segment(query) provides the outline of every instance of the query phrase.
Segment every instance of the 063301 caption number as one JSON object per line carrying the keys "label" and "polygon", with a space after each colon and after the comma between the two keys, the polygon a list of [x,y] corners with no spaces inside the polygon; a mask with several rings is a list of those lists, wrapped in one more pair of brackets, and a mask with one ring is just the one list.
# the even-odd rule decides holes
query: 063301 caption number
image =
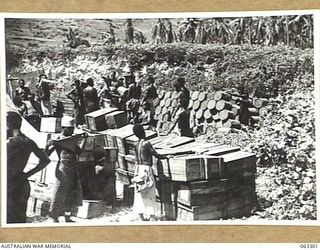
{"label": "063301 caption number", "polygon": [[305,249],[314,249],[318,248],[318,244],[308,244],[304,243],[306,244],[300,244],[300,248]]}

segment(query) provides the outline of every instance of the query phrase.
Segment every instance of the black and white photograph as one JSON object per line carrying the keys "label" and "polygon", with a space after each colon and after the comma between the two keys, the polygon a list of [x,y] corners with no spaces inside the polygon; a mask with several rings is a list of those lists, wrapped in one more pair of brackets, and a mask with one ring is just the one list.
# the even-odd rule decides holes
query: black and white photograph
{"label": "black and white photograph", "polygon": [[317,223],[316,160],[316,97],[315,74],[315,37],[314,13],[302,12],[290,13],[277,11],[260,13],[201,13],[98,14],[94,15],[76,14],[7,14],[4,18],[3,48],[5,52],[4,70],[2,74],[1,109],[6,129],[3,133],[2,148],[3,161],[1,174],[2,182],[2,226],[10,227],[47,226],[200,224],[270,224],[274,223],[299,224]]}

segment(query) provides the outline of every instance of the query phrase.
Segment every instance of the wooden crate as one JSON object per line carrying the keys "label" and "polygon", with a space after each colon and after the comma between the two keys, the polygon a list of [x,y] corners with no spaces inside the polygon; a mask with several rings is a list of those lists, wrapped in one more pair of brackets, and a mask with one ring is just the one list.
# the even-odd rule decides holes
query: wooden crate
{"label": "wooden crate", "polygon": [[227,178],[237,178],[255,176],[256,172],[256,158],[255,154],[241,151],[237,152],[235,152],[227,154],[221,156],[223,159],[223,167],[226,174]]}
{"label": "wooden crate", "polygon": [[126,154],[128,154],[128,151],[125,145],[125,140],[126,138],[131,136],[134,133],[131,131],[127,131],[127,132],[120,135],[117,135],[116,138],[117,144],[119,151],[119,153]]}
{"label": "wooden crate", "polygon": [[182,204],[178,203],[177,214],[177,220],[180,221],[185,221],[206,220],[218,220],[226,217],[226,205],[225,203],[213,204],[208,204],[206,205],[189,207]]}
{"label": "wooden crate", "polygon": [[189,206],[198,206],[210,204],[217,204],[222,203],[226,201],[228,196],[227,193],[227,181],[224,179],[220,180],[210,181],[200,181],[187,183],[180,185],[177,194],[177,198],[178,202],[184,205]]}
{"label": "wooden crate", "polygon": [[51,202],[38,199],[36,199],[36,202],[34,214],[42,216],[46,216],[49,215],[50,211],[49,212],[50,208]]}
{"label": "wooden crate", "polygon": [[213,156],[209,156],[203,155],[204,168],[205,174],[205,178],[206,180],[219,179],[225,178],[226,174],[224,170],[223,160],[221,157]]}
{"label": "wooden crate", "polygon": [[44,201],[48,201],[48,202],[52,201],[54,193],[54,184],[51,183],[49,184],[30,182],[30,196],[37,199]]}
{"label": "wooden crate", "polygon": [[171,180],[176,181],[185,181],[200,180],[205,178],[204,172],[204,168],[203,159],[201,156],[193,155],[189,155],[185,156],[179,156],[172,158],[169,159],[169,167],[168,171],[169,179],[171,176]]}
{"label": "wooden crate", "polygon": [[95,134],[94,137],[94,151],[104,151],[104,148],[107,146],[105,140],[105,135],[101,134]]}
{"label": "wooden crate", "polygon": [[120,153],[118,153],[117,159],[118,167],[122,169],[127,171],[128,169],[127,162],[125,158],[125,155]]}
{"label": "wooden crate", "polygon": [[113,163],[118,161],[118,148],[116,147],[105,147],[103,148],[105,155],[105,162],[109,163]]}
{"label": "wooden crate", "polygon": [[104,214],[105,208],[106,203],[100,200],[83,200],[82,202],[82,206],[74,209],[72,212],[72,216],[73,215],[80,218],[84,218],[88,219],[98,217]]}
{"label": "wooden crate", "polygon": [[[55,145],[56,144],[64,148],[74,152],[76,151],[76,145],[78,145],[82,142],[83,138],[81,134],[77,134],[63,138],[59,138],[51,139],[55,141]],[[91,142],[91,146],[88,147],[92,147],[91,150],[93,150],[93,137],[91,137],[89,136],[86,141],[85,146],[84,144],[85,149],[89,143],[90,144]]]}
{"label": "wooden crate", "polygon": [[168,149],[156,149],[156,152],[159,154],[164,156],[169,155],[173,156],[182,155],[191,154],[195,153],[190,149],[185,148],[187,149],[170,148],[166,148]]}
{"label": "wooden crate", "polygon": [[246,216],[250,215],[250,213],[255,206],[256,204],[256,196],[252,193],[248,193],[250,194],[243,194],[241,197],[237,198],[233,198],[228,201],[227,206],[227,217],[230,218],[234,218]]}
{"label": "wooden crate", "polygon": [[249,195],[250,196],[256,199],[256,190],[255,177],[253,176],[249,177],[236,179],[228,179],[227,181],[228,195],[228,199],[236,199],[240,197]]}
{"label": "wooden crate", "polygon": [[116,170],[116,179],[121,182],[121,183],[125,185],[129,185],[131,184],[131,180],[134,174],[135,173],[131,172],[118,168]]}
{"label": "wooden crate", "polygon": [[81,162],[93,162],[94,160],[94,152],[92,151],[82,151],[80,155],[78,157],[78,161]]}
{"label": "wooden crate", "polygon": [[115,135],[117,134],[117,133],[116,129],[111,129],[106,131],[105,132],[105,142],[106,146],[111,147],[117,147],[117,143]]}
{"label": "wooden crate", "polygon": [[124,139],[132,135],[133,135],[133,125],[130,124],[123,127],[116,129],[111,129],[106,132],[108,145],[110,147],[118,147],[119,149],[119,153],[126,154],[124,144]]}
{"label": "wooden crate", "polygon": [[[132,135],[126,138],[125,137],[124,146],[126,154],[135,155],[136,155],[136,152],[135,147],[137,144],[139,140],[135,135]],[[156,132],[149,130],[145,130],[146,135],[146,139],[149,140],[154,138],[157,137],[157,132]]]}
{"label": "wooden crate", "polygon": [[187,144],[191,142],[194,142],[195,140],[194,138],[186,137],[182,137],[174,135],[170,134],[172,135],[162,136],[160,136],[150,140],[150,142],[154,147],[155,148],[167,149],[168,148],[173,148]]}
{"label": "wooden crate", "polygon": [[85,143],[84,144],[84,148],[82,148],[86,151],[93,151],[94,149],[95,136],[93,135],[89,136],[86,139]]}
{"label": "wooden crate", "polygon": [[221,146],[217,146],[213,148],[206,152],[204,152],[204,155],[217,156],[233,152],[239,151],[240,149],[239,147],[235,147],[226,145],[219,145]]}
{"label": "wooden crate", "polygon": [[202,154],[209,151],[210,150],[218,146],[222,146],[222,144],[213,143],[195,142],[190,142],[190,143],[176,147],[175,148],[175,149],[179,149],[184,150],[182,149],[188,150],[188,149],[193,151],[191,152]]}
{"label": "wooden crate", "polygon": [[125,157],[124,157],[127,163],[127,168],[129,169],[126,169],[130,172],[135,172],[136,164],[136,157],[132,155],[125,155]]}
{"label": "wooden crate", "polygon": [[[58,156],[56,152],[54,151],[50,156],[50,163],[42,170],[33,175],[28,178],[29,181],[37,182],[46,183],[46,184],[55,182],[55,171],[57,164],[58,160]],[[39,161],[39,159],[33,154],[35,153],[31,153],[25,168],[24,167],[24,172],[27,172],[34,168],[38,165]]]}
{"label": "wooden crate", "polygon": [[27,206],[27,210],[26,213],[27,217],[30,216],[31,216],[35,213],[36,209],[36,203],[37,199],[31,196],[30,196],[28,200]]}
{"label": "wooden crate", "polygon": [[160,180],[161,179],[157,179],[156,183],[156,187],[158,191],[157,194],[157,213],[160,214],[165,217],[166,220],[176,220],[177,210],[177,192],[179,184],[177,182]]}
{"label": "wooden crate", "polygon": [[40,130],[41,132],[54,133],[60,133],[62,129],[61,124],[61,118],[51,117],[42,117],[41,119],[41,123]]}
{"label": "wooden crate", "polygon": [[108,129],[107,124],[105,119],[105,115],[107,115],[107,114],[115,111],[119,109],[115,108],[107,107],[109,108],[105,108],[94,111],[85,115],[85,119],[86,123],[88,129],[92,131],[102,131]]}
{"label": "wooden crate", "polygon": [[153,166],[154,175],[157,176],[162,177],[162,178],[171,180],[170,176],[169,175],[169,161],[166,159],[159,159],[154,156],[153,157]]}
{"label": "wooden crate", "polygon": [[114,111],[114,112],[106,114],[105,117],[105,121],[108,129],[120,128],[128,124],[127,117],[126,113],[123,111]]}

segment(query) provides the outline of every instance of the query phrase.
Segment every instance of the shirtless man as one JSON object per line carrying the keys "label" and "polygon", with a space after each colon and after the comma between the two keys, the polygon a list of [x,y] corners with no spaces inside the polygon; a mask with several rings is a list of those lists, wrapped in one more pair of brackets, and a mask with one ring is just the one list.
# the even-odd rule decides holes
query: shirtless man
{"label": "shirtless man", "polygon": [[99,100],[97,90],[98,89],[94,88],[94,83],[92,78],[89,78],[86,80],[87,86],[83,91],[84,102],[85,114],[90,113],[99,109]]}
{"label": "shirtless man", "polygon": [[23,96],[26,96],[31,94],[30,88],[26,87],[25,84],[25,80],[23,79],[19,79],[18,84],[19,82],[19,88],[18,86],[15,90],[15,96],[20,96],[23,100]]}
{"label": "shirtless man", "polygon": [[177,81],[178,85],[180,89],[178,91],[177,89],[178,93],[177,99],[178,97],[178,102],[181,106],[181,101],[182,99],[186,99],[187,101],[187,106],[188,106],[190,99],[190,92],[185,86],[185,79],[183,78],[178,78]]}
{"label": "shirtless man", "polygon": [[83,91],[80,85],[80,80],[75,80],[73,85],[70,85],[74,87],[66,94],[66,97],[72,100],[74,104],[74,114],[75,124],[76,126],[81,125],[85,123],[85,119],[84,112],[85,114],[84,105]]}
{"label": "shirtless man", "polygon": [[[30,194],[30,185],[28,181],[29,177],[45,168],[50,162],[50,160],[46,154],[40,149],[38,147],[35,142],[24,135],[20,131],[22,119],[18,113],[14,112],[7,112],[7,127],[12,137],[9,138],[7,142],[7,223],[26,223],[26,214],[27,204]],[[39,159],[39,163],[36,167],[25,173],[24,169],[31,153],[34,153]]]}
{"label": "shirtless man", "polygon": [[189,137],[193,138],[194,136],[192,131],[190,127],[190,112],[187,107],[188,107],[188,100],[186,99],[181,99],[180,106],[181,104],[181,109],[180,109],[176,119],[175,120],[173,125],[169,130],[167,133],[168,135],[177,125],[179,135],[182,136]]}
{"label": "shirtless man", "polygon": [[140,220],[144,221],[145,219],[144,215],[150,216],[150,220],[155,221],[156,192],[155,180],[152,168],[152,155],[160,159],[166,159],[167,157],[158,154],[154,149],[150,142],[146,140],[145,132],[143,126],[139,124],[135,124],[133,128],[133,133],[140,139],[136,147],[137,157],[137,166],[135,170],[135,176],[132,180],[134,184],[136,180],[145,179],[147,184],[143,190],[139,190],[139,186],[137,184],[135,188],[134,203],[134,209],[139,215]]}
{"label": "shirtless man", "polygon": [[53,201],[50,208],[52,222],[60,222],[58,217],[64,217],[61,221],[69,222],[73,222],[70,218],[72,206],[82,206],[82,196],[80,179],[76,163],[76,155],[81,153],[85,143],[86,139],[83,139],[80,145],[76,144],[79,138],[73,135],[74,127],[74,119],[65,115],[62,119],[62,131],[60,137],[56,140],[49,141],[46,150],[49,156],[55,149],[58,155],[59,161],[56,170],[56,182],[54,192]]}
{"label": "shirtless man", "polygon": [[142,103],[146,102],[150,104],[150,109],[153,116],[155,113],[154,101],[158,96],[156,87],[154,86],[155,80],[152,76],[149,76],[148,78],[148,82],[149,84],[145,90],[144,91],[144,96],[142,100]]}
{"label": "shirtless man", "polygon": [[140,100],[142,92],[141,86],[139,83],[140,79],[140,75],[137,80],[138,81],[133,81],[133,83],[129,85],[127,96],[127,102],[126,104],[128,112],[128,119],[129,123],[134,123],[134,124],[138,123],[139,116]]}
{"label": "shirtless man", "polygon": [[46,75],[42,74],[39,77],[39,82],[37,86],[39,98],[41,104],[41,108],[44,116],[51,116],[52,114],[52,108],[50,99],[51,97],[51,91],[54,87],[54,85],[51,85],[55,83],[55,81],[49,80],[48,80]]}

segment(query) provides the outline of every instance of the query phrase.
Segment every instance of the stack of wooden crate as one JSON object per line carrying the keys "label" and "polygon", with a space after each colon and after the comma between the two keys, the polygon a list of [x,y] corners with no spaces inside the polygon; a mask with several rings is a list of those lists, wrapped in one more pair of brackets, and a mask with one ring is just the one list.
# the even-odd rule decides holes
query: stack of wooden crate
{"label": "stack of wooden crate", "polygon": [[[196,142],[193,138],[183,137],[178,137],[173,135],[153,137],[157,135],[147,130],[147,138],[159,154],[164,155],[170,155],[170,159],[159,160],[153,157],[153,167],[157,182],[158,198],[158,213],[162,213],[168,220],[210,220],[244,216],[248,214],[255,205],[256,200],[255,187],[256,159],[254,154],[240,151],[240,148],[221,144]],[[113,130],[108,132],[108,137],[115,137],[112,139],[107,139],[119,148],[120,153],[118,157],[117,179],[126,185],[129,185],[136,165],[136,156],[135,145],[138,139],[130,133],[132,127],[128,127],[125,131],[121,131]],[[131,193],[129,205],[133,203],[133,194]]]}
{"label": "stack of wooden crate", "polygon": [[103,131],[109,129],[119,128],[125,126],[127,123],[127,117],[125,112],[121,111],[116,108],[109,107],[107,108],[99,109],[99,110],[89,113],[85,115],[85,119],[87,127],[87,129],[93,132],[96,131]]}
{"label": "stack of wooden crate", "polygon": [[[29,200],[28,199],[27,215],[35,214],[45,216],[49,214],[49,210],[53,197],[54,188],[55,182],[55,171],[58,161],[58,156],[55,152],[51,154],[50,159],[51,161],[47,167],[29,178],[30,188],[31,188]],[[24,171],[28,171],[36,167],[39,161],[37,157],[32,153],[29,158],[28,162]]]}
{"label": "stack of wooden crate", "polygon": [[[255,185],[256,162],[254,154],[243,152],[237,147],[233,147],[225,145],[213,144],[207,147],[206,143],[192,142],[173,149],[180,150],[191,149],[194,154],[176,155],[168,160],[159,160],[154,163],[154,171],[160,183],[159,188],[160,194],[159,201],[161,205],[162,211],[168,219],[184,220],[206,220],[223,219],[235,217],[239,217],[247,215],[255,205],[256,200]],[[161,153],[161,149],[157,150]]]}

